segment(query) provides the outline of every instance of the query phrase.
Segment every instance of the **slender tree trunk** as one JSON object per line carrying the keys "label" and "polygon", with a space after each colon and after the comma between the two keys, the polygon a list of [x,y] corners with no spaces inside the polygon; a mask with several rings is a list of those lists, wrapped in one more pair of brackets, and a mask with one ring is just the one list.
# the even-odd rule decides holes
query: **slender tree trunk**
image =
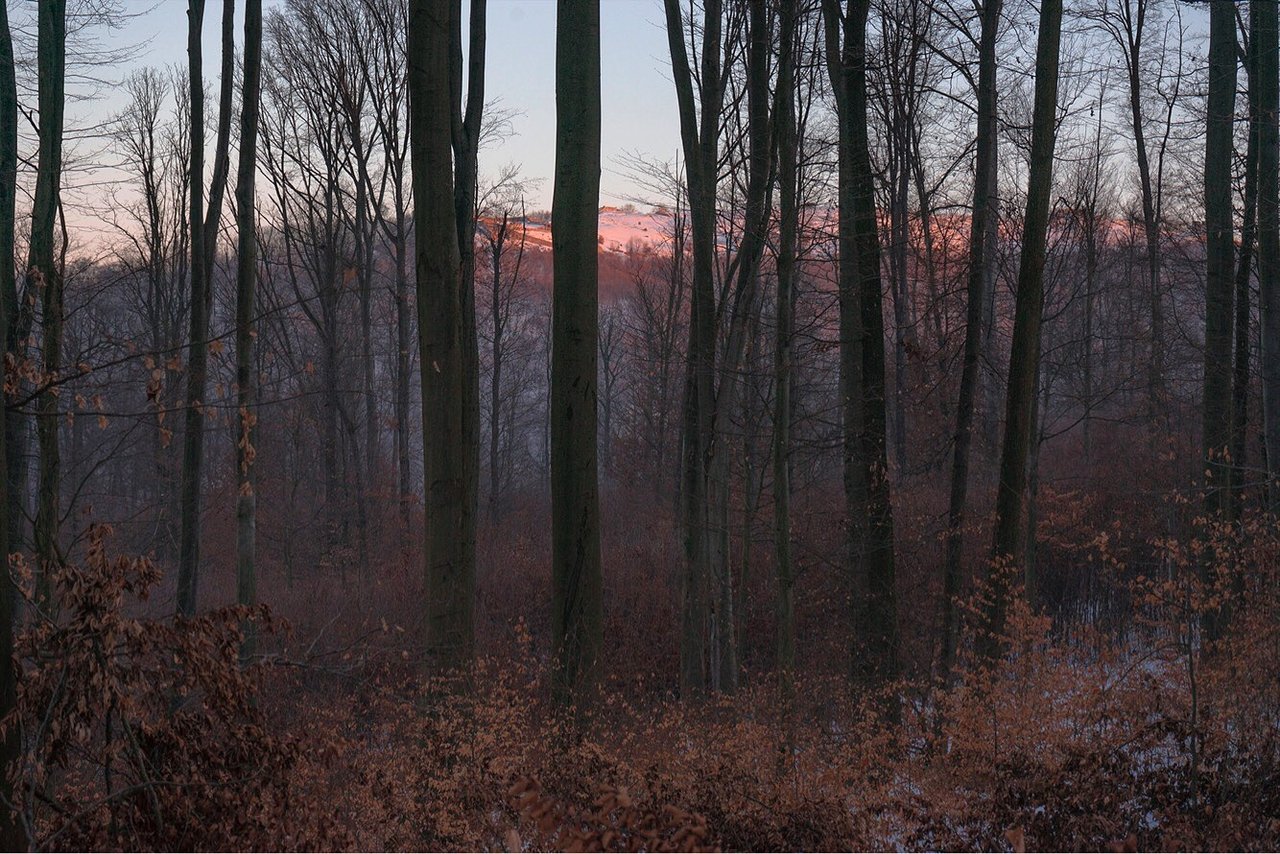
{"label": "slender tree trunk", "polygon": [[460,288],[462,381],[460,398],[463,442],[460,461],[463,487],[462,535],[469,543],[470,576],[474,578],[475,533],[478,510],[480,429],[478,343],[475,300],[475,251],[478,154],[481,139],[485,91],[487,0],[470,0],[465,106],[462,99],[461,0],[455,0],[451,29],[451,126],[455,171],[454,198],[460,256],[461,281]]}
{"label": "slender tree trunk", "polygon": [[962,584],[963,538],[967,509],[969,471],[972,448],[975,395],[979,384],[983,343],[983,314],[986,301],[987,271],[994,262],[987,233],[998,228],[995,145],[997,131],[996,46],[1000,21],[1001,0],[985,0],[982,7],[979,47],[978,112],[974,191],[969,240],[966,320],[952,465],[944,567],[942,651],[939,676],[944,685],[949,681],[955,667],[959,642],[959,600]]}
{"label": "slender tree trunk", "polygon": [[706,0],[703,10],[701,66],[698,82],[699,107],[695,110],[694,85],[685,40],[680,0],[663,0],[679,115],[688,189],[692,252],[691,302],[682,431],[682,498],[684,568],[682,590],[680,690],[686,699],[700,694],[707,685],[707,628],[709,613],[710,554],[707,470],[712,445],[716,343],[715,272],[716,198],[719,118],[722,107],[721,66],[722,0]]}
{"label": "slender tree trunk", "polygon": [[1259,81],[1257,72],[1259,40],[1259,15],[1261,2],[1249,6],[1251,38],[1249,51],[1245,58],[1249,126],[1245,159],[1243,205],[1240,245],[1235,274],[1234,354],[1232,382],[1232,419],[1230,457],[1232,470],[1230,515],[1233,520],[1240,520],[1248,474],[1246,470],[1249,384],[1251,297],[1250,290],[1258,209],[1258,189],[1260,121]]}
{"label": "slender tree trunk", "polygon": [[841,432],[842,480],[845,502],[845,546],[854,626],[861,626],[867,623],[866,608],[869,596],[865,571],[865,541],[867,534],[867,487],[859,442],[862,420],[862,365],[860,293],[853,211],[855,207],[855,185],[851,155],[850,84],[847,65],[842,55],[841,40],[845,34],[844,15],[837,0],[823,0],[826,62],[836,106],[839,130],[837,198],[838,216],[837,276],[839,347],[839,415]]}
{"label": "slender tree trunk", "polygon": [[[55,255],[55,227],[60,205],[65,78],[66,0],[40,0],[38,8],[39,156],[28,260],[29,292],[42,294],[42,342],[44,383],[53,383],[60,373],[64,314],[62,271]],[[50,575],[60,562],[59,528],[61,511],[58,392],[51,385],[39,395],[37,427],[39,450],[39,483],[34,531],[38,574],[38,595],[47,604],[51,595]]]}
{"label": "slender tree trunk", "polygon": [[504,211],[501,223],[491,247],[492,272],[490,317],[492,328],[489,416],[490,429],[489,442],[489,493],[488,500],[490,521],[495,523],[499,521],[501,513],[501,491],[502,487],[500,454],[501,424],[501,388],[504,351],[504,330],[502,296],[502,260],[509,221],[508,214]]}
{"label": "slender tree trunk", "polygon": [[[898,160],[892,189],[891,248],[893,259],[891,264],[894,329],[894,416],[892,420],[894,455],[899,478],[905,477],[907,472],[907,411],[908,383],[907,351],[908,337],[912,335],[912,325],[908,311],[910,301],[909,252],[909,218],[910,152],[906,138],[908,134],[906,128],[898,127],[889,132],[898,138],[893,155]],[[897,122],[904,125],[908,120],[906,116],[898,115]]]}
{"label": "slender tree trunk", "polygon": [[1092,429],[1094,398],[1094,320],[1099,254],[1099,237],[1104,225],[1100,209],[1100,194],[1103,158],[1103,122],[1106,87],[1099,88],[1090,194],[1084,224],[1086,263],[1084,303],[1082,360],[1083,382],[1082,397],[1085,410],[1082,422],[1083,444],[1086,470],[1091,473],[1092,453]]}
{"label": "slender tree trunk", "polygon": [[731,414],[737,407],[741,369],[747,348],[752,317],[758,302],[756,291],[771,198],[772,140],[770,124],[769,57],[771,42],[764,0],[752,0],[748,3],[749,41],[747,60],[748,142],[749,172],[745,203],[743,232],[737,258],[737,278],[731,306],[718,388],[713,400],[712,440],[707,453],[708,536],[713,538],[709,577],[718,587],[712,618],[713,655],[716,665],[710,674],[713,690],[736,691],[739,668],[735,632],[733,574],[728,557],[729,531],[730,464],[729,449],[733,446]]}
{"label": "slender tree trunk", "polygon": [[400,523],[401,551],[407,555],[410,532],[411,498],[413,491],[409,445],[409,429],[411,362],[410,297],[407,270],[407,218],[402,210],[397,210],[395,249],[396,357],[395,418],[396,422],[396,447],[398,467],[398,499]]}
{"label": "slender tree trunk", "polygon": [[1038,519],[1039,462],[1043,436],[1041,421],[1043,416],[1042,395],[1043,369],[1038,364],[1033,388],[1032,405],[1030,420],[1032,433],[1027,464],[1027,500],[1026,521],[1020,553],[1023,557],[1023,572],[1025,596],[1031,607],[1036,608],[1039,603],[1039,582],[1036,551]]}
{"label": "slender tree trunk", "polygon": [[[16,220],[16,179],[18,160],[18,106],[13,42],[7,14],[7,4],[0,4],[0,261],[0,330],[10,330],[17,305],[17,283],[13,264]],[[14,482],[7,475],[10,432],[6,410],[6,429],[0,431],[0,481],[0,562],[0,613],[0,719],[7,719],[15,710],[18,673],[13,656],[15,624],[16,594],[7,568],[9,555],[17,543],[10,536],[10,518]],[[25,827],[10,805],[14,803],[13,778],[15,763],[20,761],[22,749],[20,729],[9,725],[0,738],[0,848],[11,851],[24,851],[30,848]]]}
{"label": "slender tree trunk", "polygon": [[1136,161],[1140,180],[1144,234],[1147,252],[1148,294],[1150,301],[1151,335],[1151,350],[1148,365],[1149,406],[1153,419],[1162,415],[1165,395],[1163,369],[1165,355],[1164,350],[1163,300],[1160,282],[1161,257],[1160,248],[1160,227],[1153,180],[1145,137],[1145,122],[1143,114],[1141,85],[1142,63],[1141,56],[1148,0],[1136,0],[1136,8],[1126,1],[1123,13],[1125,17],[1125,48],[1132,130],[1134,135]]}
{"label": "slender tree trunk", "polygon": [[[236,453],[238,487],[236,508],[237,530],[237,600],[242,606],[256,605],[256,495],[253,470],[256,453],[256,381],[254,365],[255,301],[257,282],[257,248],[255,190],[256,162],[260,99],[262,23],[262,0],[246,0],[245,12],[242,105],[236,194],[238,243],[236,321],[236,362],[237,400],[240,430]],[[246,660],[254,655],[256,638],[253,625],[245,625],[245,637],[241,655]]]}
{"label": "slender tree trunk", "polygon": [[[1233,203],[1231,198],[1233,147],[1233,125],[1237,67],[1235,9],[1231,3],[1210,3],[1209,79],[1204,177],[1206,252],[1203,423],[1203,454],[1206,479],[1204,486],[1205,512],[1210,519],[1224,519],[1230,510],[1230,466],[1228,458],[1231,438],[1232,324],[1233,282]],[[1202,615],[1206,639],[1216,639],[1221,628],[1219,611],[1211,610]],[[1211,560],[1200,561],[1200,580],[1207,586],[1215,585],[1217,572]],[[1260,265],[1267,267],[1266,221],[1264,216],[1260,218]],[[1260,168],[1259,210],[1265,212],[1265,170]]]}
{"label": "slender tree trunk", "polygon": [[773,475],[773,494],[775,506],[775,548],[777,587],[777,620],[776,667],[784,697],[791,697],[796,659],[794,599],[794,568],[791,555],[790,466],[792,404],[792,344],[798,223],[798,141],[795,88],[795,51],[796,3],[783,3],[780,12],[780,53],[778,70],[776,121],[778,143],[780,203],[779,244],[776,265],[776,316],[774,360],[776,391],[774,398]]}
{"label": "slender tree trunk", "polygon": [[[1251,11],[1257,15],[1253,51],[1256,55],[1256,75],[1258,82],[1258,258],[1260,299],[1262,314],[1262,362],[1264,425],[1268,478],[1268,503],[1273,512],[1280,504],[1280,488],[1276,487],[1280,469],[1280,190],[1280,130],[1276,127],[1280,110],[1280,66],[1277,49],[1277,6],[1273,3],[1251,4]],[[1247,331],[1244,336],[1247,352]]]}
{"label": "slender tree trunk", "polygon": [[415,215],[418,323],[420,344],[427,514],[425,563],[427,600],[426,649],[428,670],[439,673],[465,667],[472,657],[474,644],[473,607],[475,580],[473,512],[467,506],[468,494],[464,408],[465,363],[458,226],[454,201],[450,69],[451,16],[458,14],[454,0],[410,0],[408,24],[408,80]]}
{"label": "slender tree trunk", "polygon": [[1044,296],[1044,272],[1055,144],[1062,0],[1042,0],[1037,50],[1029,183],[1016,297],[1016,303],[1008,382],[1005,429],[997,494],[995,544],[989,579],[988,603],[983,630],[978,637],[978,653],[984,661],[994,661],[1002,652],[1012,582],[1023,538],[1028,458],[1034,430],[1033,424]]}
{"label": "slender tree trunk", "polygon": [[189,190],[191,250],[190,276],[191,282],[190,323],[181,479],[179,563],[177,585],[177,609],[179,614],[190,617],[195,614],[199,565],[199,540],[200,470],[203,453],[203,415],[201,410],[204,394],[207,369],[207,342],[211,299],[208,291],[203,220],[204,162],[204,100],[202,66],[202,32],[204,0],[189,0],[189,36],[188,40],[191,144],[189,163],[190,185]]}
{"label": "slender tree trunk", "polygon": [[553,219],[554,306],[551,400],[552,410],[552,455],[553,641],[556,655],[555,692],[560,703],[583,709],[590,705],[598,687],[603,627],[597,465],[598,212],[601,126],[599,0],[559,0],[557,5],[556,74],[557,134]]}
{"label": "slender tree trunk", "polygon": [[204,208],[204,94],[202,40],[205,0],[188,0],[188,79],[190,106],[189,216],[191,293],[189,350],[180,507],[181,525],[177,590],[177,612],[190,618],[196,611],[200,563],[200,523],[201,485],[204,449],[204,408],[208,369],[209,324],[212,306],[212,270],[222,200],[229,168],[230,119],[234,70],[233,20],[234,0],[225,0],[222,27],[222,77],[219,103],[220,107],[214,163],[207,213]]}

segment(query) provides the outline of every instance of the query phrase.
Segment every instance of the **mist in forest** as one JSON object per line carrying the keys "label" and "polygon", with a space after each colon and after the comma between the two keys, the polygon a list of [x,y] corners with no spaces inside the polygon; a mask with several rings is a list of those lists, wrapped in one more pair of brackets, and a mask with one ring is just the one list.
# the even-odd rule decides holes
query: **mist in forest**
{"label": "mist in forest", "polygon": [[0,5],[0,259],[5,378],[0,485],[0,848],[7,850],[1250,850],[1280,847],[1280,12],[1270,0],[636,0],[493,0],[168,0],[38,0]]}

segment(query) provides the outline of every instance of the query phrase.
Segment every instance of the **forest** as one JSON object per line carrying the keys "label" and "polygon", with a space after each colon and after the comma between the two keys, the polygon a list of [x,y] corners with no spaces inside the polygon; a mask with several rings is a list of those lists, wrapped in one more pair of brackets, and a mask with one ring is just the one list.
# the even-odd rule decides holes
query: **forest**
{"label": "forest", "polygon": [[[1280,848],[1280,6],[1266,0],[641,0],[666,52],[654,57],[675,124],[672,150],[609,154],[609,38],[618,0],[546,0],[529,11],[554,23],[554,101],[522,104],[493,96],[506,45],[486,39],[508,0],[40,0],[0,2],[0,297],[5,400],[0,473],[0,850],[1264,850]],[[520,149],[522,121],[554,115],[554,170],[545,176],[485,154]],[[140,16],[185,34],[185,63],[152,63],[118,34]]]}

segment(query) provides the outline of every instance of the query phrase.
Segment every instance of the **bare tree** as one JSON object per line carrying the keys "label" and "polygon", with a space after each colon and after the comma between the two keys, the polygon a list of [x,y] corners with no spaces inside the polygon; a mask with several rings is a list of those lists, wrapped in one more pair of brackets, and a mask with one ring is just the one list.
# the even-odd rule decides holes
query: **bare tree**
{"label": "bare tree", "polygon": [[[1204,172],[1204,212],[1206,235],[1205,324],[1202,444],[1205,469],[1205,509],[1210,518],[1224,517],[1230,510],[1230,468],[1228,459],[1231,436],[1231,375],[1234,237],[1231,186],[1234,109],[1237,72],[1236,23],[1231,4],[1210,4],[1209,65]],[[1203,625],[1209,638],[1216,638],[1221,628],[1218,613],[1206,612]],[[1201,580],[1209,586],[1215,582],[1216,571],[1207,560],[1200,562]]]}
{"label": "bare tree", "polygon": [[229,167],[229,151],[234,62],[234,0],[224,0],[222,28],[222,74],[213,169],[207,211],[204,202],[204,95],[202,36],[205,0],[189,0],[188,42],[191,155],[189,160],[191,277],[190,326],[187,367],[188,374],[180,506],[181,528],[177,589],[177,611],[184,616],[192,616],[196,611],[200,563],[200,513],[204,443],[204,411],[208,370],[210,313],[212,308],[212,261]]}
{"label": "bare tree", "polygon": [[[257,387],[253,345],[256,332],[254,320],[257,283],[257,246],[255,180],[257,169],[257,142],[260,104],[262,27],[262,0],[246,0],[244,30],[245,34],[238,169],[236,189],[238,244],[236,310],[236,379],[238,418],[240,433],[236,444],[237,490],[237,602],[249,606],[256,604],[256,497],[253,467],[256,454]],[[248,657],[254,653],[253,627],[247,627],[242,655]]]}
{"label": "bare tree", "polygon": [[[1276,129],[1280,108],[1280,61],[1278,57],[1277,8],[1274,4],[1259,2],[1249,4],[1254,34],[1251,53],[1255,58],[1255,77],[1257,84],[1258,273],[1262,319],[1262,342],[1263,416],[1268,476],[1268,505],[1273,511],[1280,506],[1280,489],[1276,485],[1280,468],[1280,132]],[[1251,82],[1250,93],[1255,89]]]}
{"label": "bare tree", "polygon": [[783,3],[780,12],[776,121],[778,145],[778,176],[780,199],[778,250],[776,258],[776,318],[774,357],[775,385],[773,423],[773,494],[775,505],[775,545],[778,631],[776,649],[778,675],[785,695],[792,691],[796,656],[794,599],[795,571],[791,555],[791,471],[792,371],[796,262],[799,222],[798,200],[798,138],[795,85],[797,4]]}
{"label": "bare tree", "polygon": [[[852,641],[854,678],[879,683],[891,680],[897,673],[897,628],[893,518],[887,462],[884,337],[881,288],[881,257],[874,192],[875,180],[870,161],[866,86],[868,0],[849,0],[842,9],[837,0],[823,0],[827,62],[840,123],[839,170],[839,270],[842,419],[850,575],[862,574],[866,584],[855,584],[855,626],[859,627]],[[851,521],[860,515],[866,520],[862,530]]]}
{"label": "bare tree", "polygon": [[555,693],[560,703],[583,709],[591,704],[598,687],[603,628],[597,449],[598,215],[600,160],[600,65],[599,0],[560,0],[557,7],[556,72],[557,131],[555,184],[552,217],[554,274],[551,387],[553,640],[555,657]]}
{"label": "bare tree", "polygon": [[[16,220],[16,184],[18,161],[18,102],[12,33],[9,25],[7,4],[0,4],[0,330],[9,330],[11,313],[17,309],[17,283],[13,264]],[[15,851],[29,849],[26,830],[14,810],[13,778],[22,752],[21,734],[17,726],[7,726],[0,740],[0,826],[0,847]],[[0,719],[8,719],[16,707],[18,674],[13,654],[14,646],[16,592],[9,573],[5,571],[0,579]],[[0,500],[0,553],[6,560],[14,545],[9,518],[13,508],[12,481],[8,476],[8,398],[5,394],[6,425],[0,432],[0,483],[4,486]]]}
{"label": "bare tree", "polygon": [[1056,139],[1062,0],[1045,0],[1041,3],[1037,49],[1029,180],[1017,285],[1013,340],[1010,354],[1005,427],[997,495],[995,545],[989,577],[988,603],[983,629],[978,639],[978,651],[983,660],[992,661],[1001,654],[1014,571],[1018,564],[1023,539],[1028,461],[1034,430],[1044,302],[1044,275]]}
{"label": "bare tree", "polygon": [[51,592],[48,576],[61,560],[59,534],[61,514],[58,392],[51,381],[60,373],[64,317],[63,268],[55,254],[55,229],[60,203],[66,62],[66,0],[41,0],[38,13],[39,123],[39,159],[28,256],[28,293],[41,293],[43,370],[46,387],[39,397],[37,425],[40,465],[38,498],[34,533],[42,599],[47,600]]}
{"label": "bare tree", "polygon": [[419,335],[421,359],[427,519],[426,576],[427,606],[426,635],[428,666],[439,671],[462,667],[471,659],[474,641],[473,617],[474,575],[474,512],[469,506],[465,410],[466,357],[465,315],[460,287],[462,279],[454,189],[450,51],[451,17],[460,13],[455,0],[411,0],[408,13],[408,92],[410,100],[410,138],[414,191]]}
{"label": "bare tree", "polygon": [[969,239],[969,259],[966,299],[965,331],[952,463],[943,587],[943,617],[940,677],[945,684],[954,670],[959,642],[959,596],[961,591],[964,524],[967,512],[969,471],[972,451],[973,419],[983,345],[983,311],[990,266],[994,263],[990,233],[998,229],[998,199],[996,149],[998,129],[996,48],[1000,23],[1001,0],[984,0],[982,5],[977,92],[978,117],[975,150],[975,173]]}
{"label": "bare tree", "polygon": [[680,685],[682,697],[699,695],[707,683],[707,625],[709,617],[710,551],[707,485],[707,458],[712,444],[716,337],[715,276],[716,199],[720,116],[724,97],[722,61],[722,0],[704,0],[701,29],[701,67],[697,79],[697,104],[695,108],[695,84],[684,36],[684,23],[679,0],[664,0],[666,25],[678,106],[687,180],[692,250],[691,308],[684,401],[681,494],[683,522],[684,570],[682,577],[681,660]]}

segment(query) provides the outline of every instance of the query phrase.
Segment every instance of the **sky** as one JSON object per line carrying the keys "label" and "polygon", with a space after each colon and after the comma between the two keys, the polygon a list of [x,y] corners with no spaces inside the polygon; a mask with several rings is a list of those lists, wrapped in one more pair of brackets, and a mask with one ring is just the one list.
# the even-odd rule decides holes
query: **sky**
{"label": "sky", "polygon": [[[618,159],[630,152],[640,152],[661,160],[673,159],[679,146],[678,117],[670,74],[661,0],[601,0],[602,103],[602,204],[621,204],[637,191],[623,175]],[[555,0],[489,0],[486,101],[498,99],[504,107],[522,112],[514,121],[515,137],[481,154],[481,171],[492,175],[509,164],[520,165],[523,176],[542,181],[529,195],[530,208],[550,208],[554,167],[555,103]],[[124,0],[128,10],[137,14],[114,38],[122,44],[139,44],[140,52],[132,66],[186,63],[187,0]],[[205,24],[205,76],[216,79],[219,56],[218,31],[222,6],[220,0],[208,0]],[[110,94],[92,109],[109,114],[123,106]],[[237,46],[242,36],[242,19],[237,16]],[[279,0],[266,0],[267,9],[280,4]]]}

